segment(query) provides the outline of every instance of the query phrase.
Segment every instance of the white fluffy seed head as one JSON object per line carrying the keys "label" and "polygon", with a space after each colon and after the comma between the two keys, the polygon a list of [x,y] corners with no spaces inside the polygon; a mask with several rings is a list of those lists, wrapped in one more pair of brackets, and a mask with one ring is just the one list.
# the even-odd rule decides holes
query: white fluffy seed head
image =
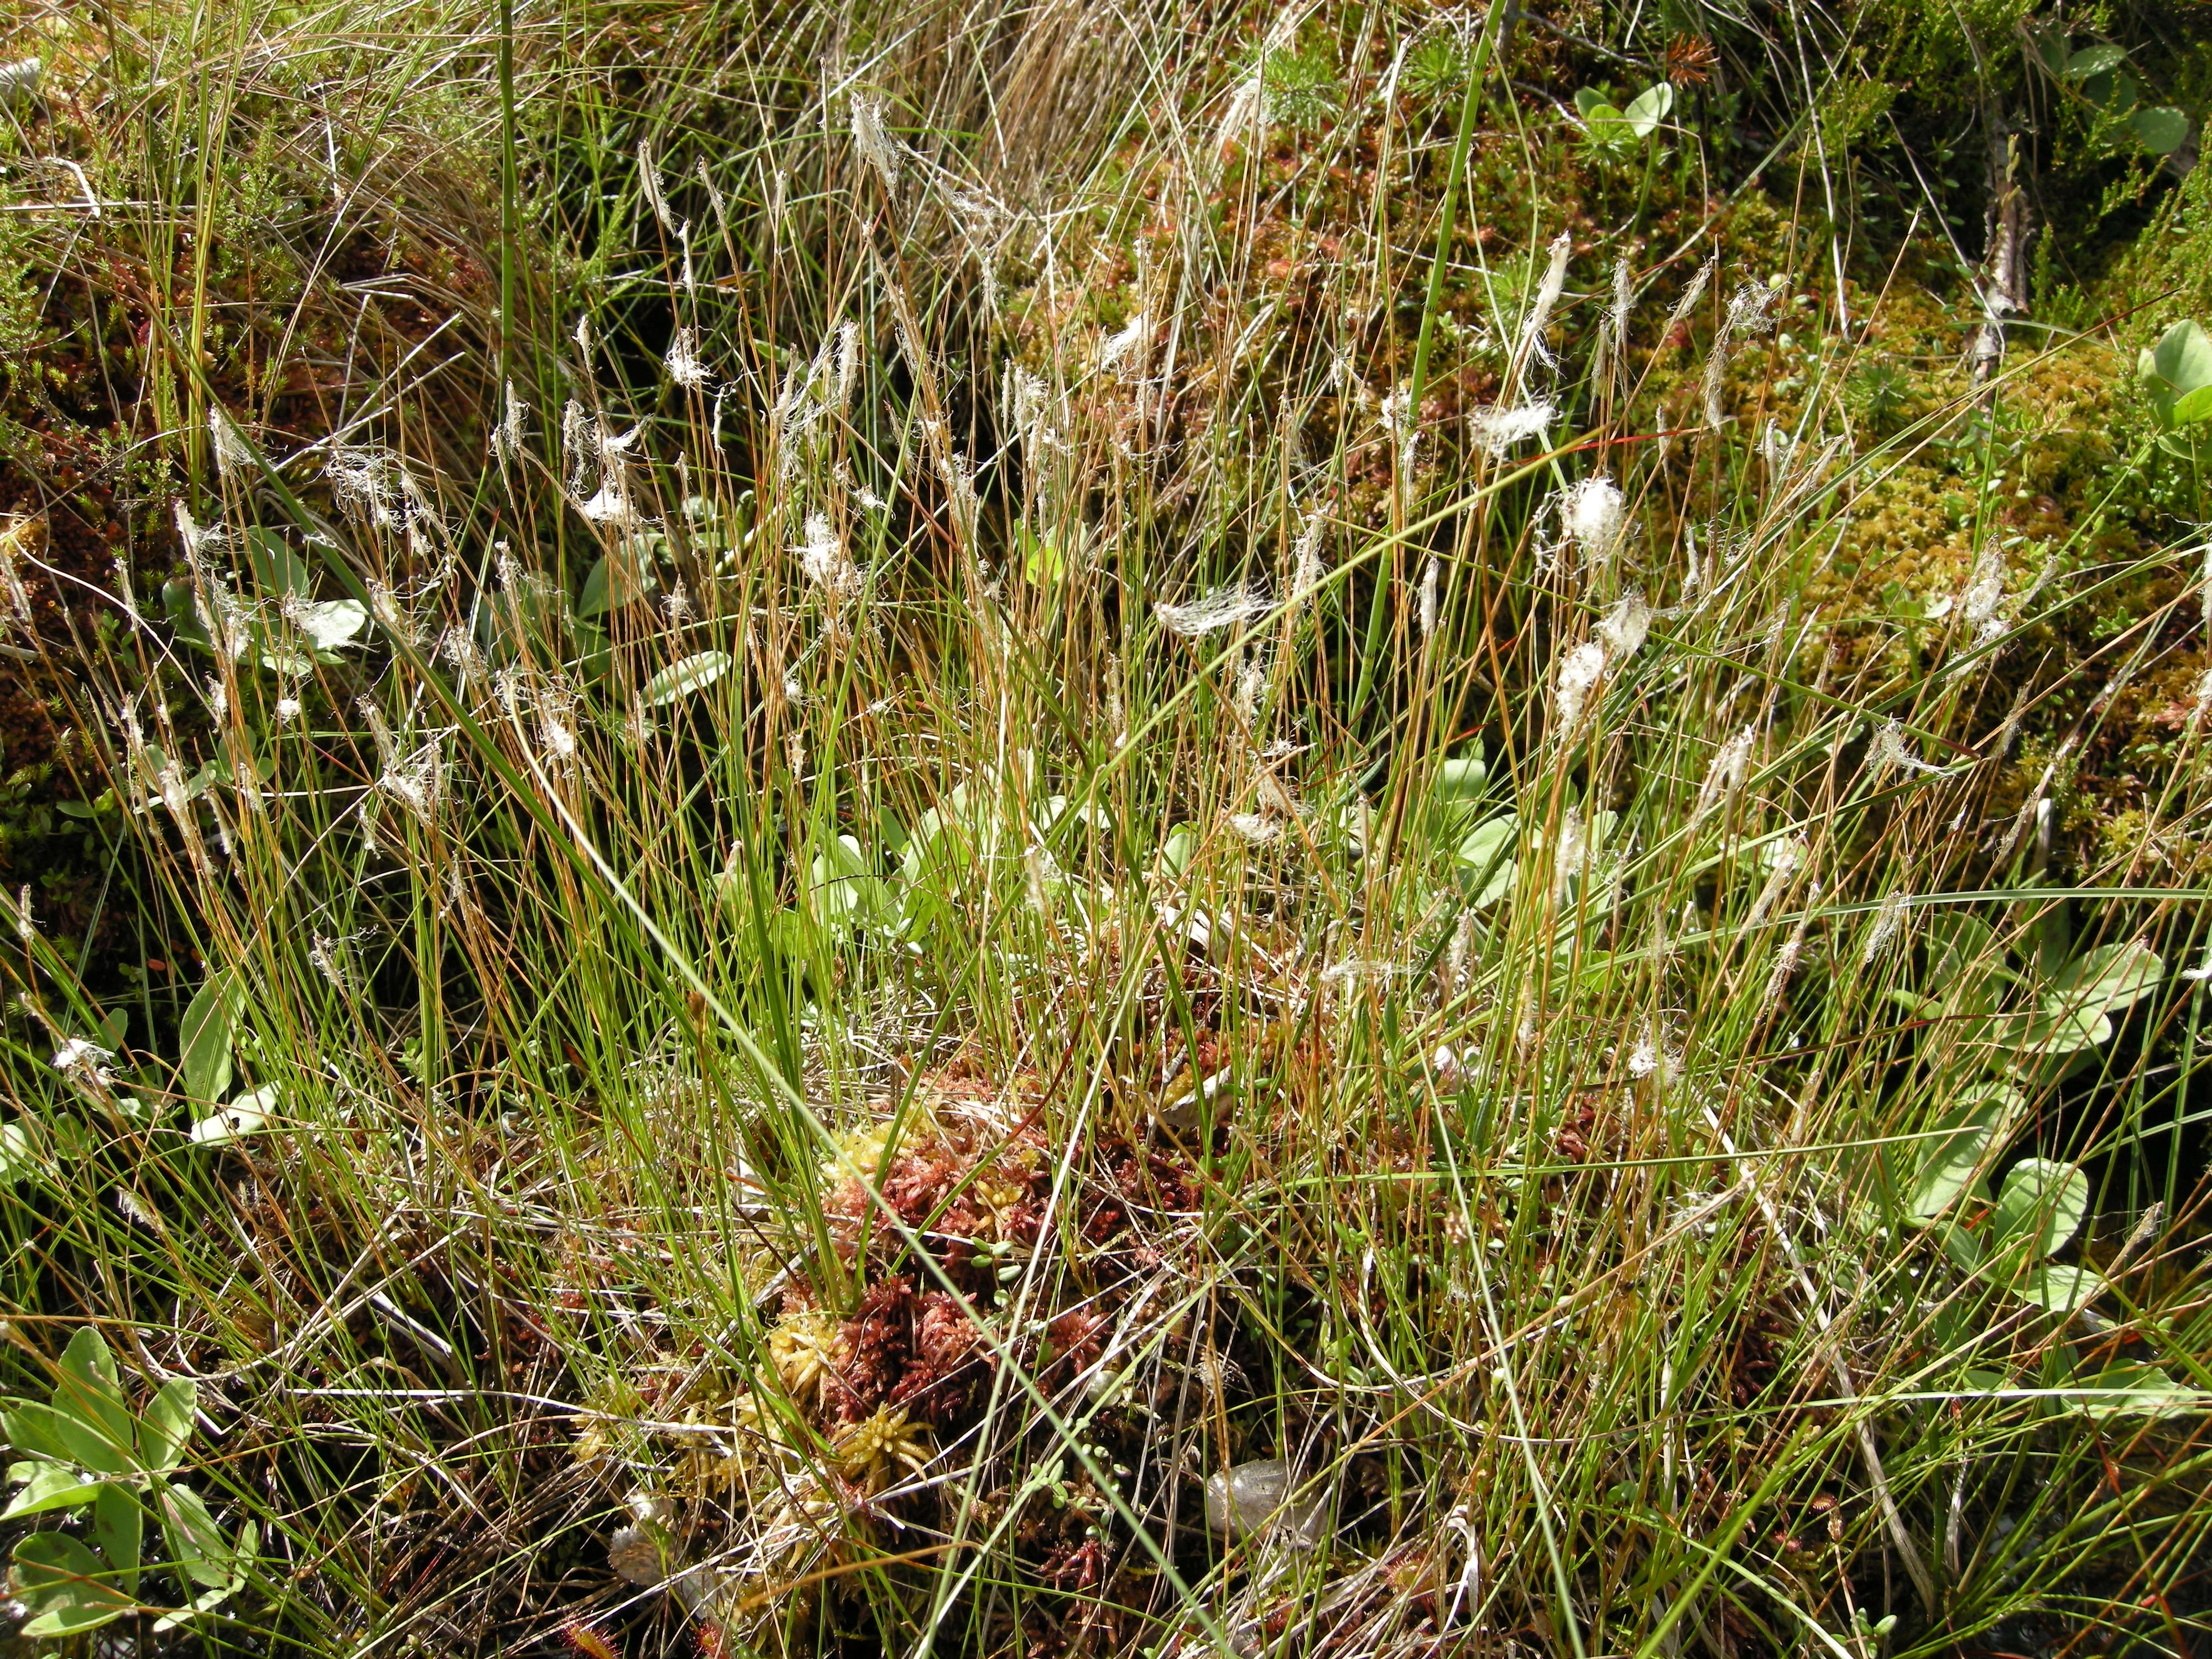
{"label": "white fluffy seed head", "polygon": [[1897,939],[1911,899],[1910,894],[1899,890],[1887,895],[1883,900],[1863,950],[1863,963],[1869,965]]}
{"label": "white fluffy seed head", "polygon": [[640,182],[642,192],[663,230],[671,232],[676,228],[665,198],[649,140],[641,140],[639,146],[637,161]]}
{"label": "white fluffy seed head", "polygon": [[1554,361],[1544,337],[1552,313],[1563,290],[1571,246],[1571,238],[1564,231],[1549,245],[1547,265],[1534,302],[1525,324],[1516,357],[1523,367],[1531,360],[1549,363]]}
{"label": "white fluffy seed head", "polygon": [[1595,640],[1578,647],[1561,661],[1557,676],[1558,721],[1562,732],[1571,733],[1580,723],[1589,693],[1603,676],[1607,660],[1605,646]]}
{"label": "white fluffy seed head", "polygon": [[1526,439],[1546,433],[1557,418],[1557,407],[1550,399],[1540,399],[1517,406],[1492,406],[1476,409],[1469,416],[1470,431],[1476,443],[1491,456],[1500,456]]}
{"label": "white fluffy seed head", "polygon": [[807,517],[803,540],[791,550],[799,556],[805,578],[836,599],[856,592],[860,585],[860,574],[848,556],[843,544],[826,515],[817,513]]}
{"label": "white fluffy seed head", "polygon": [[1597,626],[1596,633],[1613,662],[1625,662],[1639,650],[1649,633],[1651,617],[1650,606],[1640,590],[1632,590],[1614,604]]}
{"label": "white fluffy seed head", "polygon": [[1153,607],[1154,614],[1170,631],[1183,637],[1195,637],[1263,616],[1273,603],[1264,592],[1239,586],[1223,587],[1185,605],[1157,601]]}
{"label": "white fluffy seed head", "polygon": [[1620,547],[1626,523],[1626,502],[1621,491],[1610,477],[1600,475],[1578,481],[1560,497],[1561,520],[1566,533],[1589,565],[1600,565],[1610,560]]}
{"label": "white fluffy seed head", "polygon": [[898,188],[899,162],[895,142],[884,125],[882,100],[867,94],[856,94],[852,100],[852,126],[855,145],[863,161],[878,173],[887,195],[896,198]]}
{"label": "white fluffy seed head", "polygon": [[250,442],[220,404],[210,404],[209,425],[212,451],[219,474],[227,480],[251,477],[257,471],[255,453]]}
{"label": "white fluffy seed head", "polygon": [[1743,781],[1756,738],[1755,728],[1747,726],[1723,743],[1711,764],[1693,811],[1693,822],[1728,799]]}
{"label": "white fluffy seed head", "polygon": [[691,390],[702,388],[709,377],[699,355],[697,337],[695,330],[688,325],[676,330],[665,359],[665,366],[671,380],[679,386]]}

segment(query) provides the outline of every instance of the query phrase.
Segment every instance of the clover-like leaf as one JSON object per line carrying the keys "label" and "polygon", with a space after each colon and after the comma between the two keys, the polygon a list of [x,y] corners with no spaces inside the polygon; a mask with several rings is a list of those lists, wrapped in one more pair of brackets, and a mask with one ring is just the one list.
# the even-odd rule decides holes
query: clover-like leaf
{"label": "clover-like leaf", "polygon": [[2106,43],[2092,46],[2073,52],[2066,61],[2064,72],[2069,78],[2080,81],[2112,71],[2125,60],[2125,52],[2118,46]]}

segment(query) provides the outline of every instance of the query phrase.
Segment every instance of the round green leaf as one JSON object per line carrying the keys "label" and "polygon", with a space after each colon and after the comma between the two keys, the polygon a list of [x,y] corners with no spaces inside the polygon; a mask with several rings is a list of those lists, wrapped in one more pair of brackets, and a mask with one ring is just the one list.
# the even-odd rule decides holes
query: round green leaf
{"label": "round green leaf", "polygon": [[21,1629],[23,1636],[39,1638],[69,1636],[95,1629],[135,1609],[137,1603],[109,1581],[106,1565],[86,1544],[65,1533],[41,1532],[22,1539],[15,1547],[13,1576],[16,1594],[31,1614]]}
{"label": "round green leaf", "polygon": [[2181,110],[2170,106],[2145,106],[2137,108],[2130,118],[2129,128],[2143,148],[2156,155],[2168,155],[2179,149],[2188,138],[2190,121]]}
{"label": "round green leaf", "polygon": [[2212,1411],[2212,1395],[2179,1384],[2166,1372],[2156,1366],[2137,1362],[2118,1362],[2095,1373],[2077,1377],[2075,1385],[2088,1392],[2077,1402],[2085,1413],[2097,1419],[2128,1415],[2165,1417]]}
{"label": "round green leaf", "polygon": [[279,533],[260,526],[246,529],[242,538],[248,565],[254,579],[265,596],[274,598],[289,596],[304,599],[312,591],[312,574],[304,561],[292,550]]}
{"label": "round green leaf", "polygon": [[2003,1127],[2018,1097],[2009,1089],[1984,1087],[1938,1121],[1932,1134],[1922,1144],[1917,1167],[1906,1196],[1907,1213],[1917,1221],[1931,1221],[1944,1213],[1975,1181],[1991,1147]]}
{"label": "round green leaf", "polygon": [[2201,423],[2212,419],[2212,385],[2197,388],[2176,399],[2172,406],[2170,417],[2174,427],[2182,427]]}
{"label": "round green leaf", "polygon": [[234,1568],[231,1547],[202,1498],[188,1487],[172,1482],[161,1487],[159,1495],[164,1542],[173,1564],[195,1583],[204,1587],[222,1586],[232,1582]]}
{"label": "round green leaf", "polygon": [[280,1100],[280,1085],[271,1084],[235,1097],[230,1103],[195,1121],[189,1135],[193,1142],[204,1145],[222,1145],[263,1130]]}
{"label": "round green leaf", "polygon": [[2031,1260],[2041,1260],[2063,1247],[2074,1236],[2086,1217],[2089,1194],[2087,1177],[2074,1165],[2033,1157],[2014,1166],[2004,1182],[1993,1213],[1993,1233],[2005,1245],[2016,1247],[2025,1243]]}
{"label": "round green leaf", "polygon": [[1672,110],[1674,93],[1671,85],[1662,81],[1646,89],[1630,103],[1622,114],[1638,138],[1649,138]]}
{"label": "round green leaf", "polygon": [[2156,988],[2165,972],[2161,957],[2138,941],[2100,946],[2067,963],[2053,978],[2046,1006],[2057,1004],[2094,1016],[2115,1014],[2130,1008]]}
{"label": "round green leaf", "polygon": [[2064,71],[2069,77],[2080,80],[2110,72],[2124,61],[2126,53],[2118,45],[2100,44],[2075,52],[2067,60]]}
{"label": "round green leaf", "polygon": [[871,873],[859,841],[849,835],[838,836],[813,861],[810,896],[817,918],[826,925],[840,927],[869,925],[877,920],[889,902],[887,885]]}
{"label": "round green leaf", "polygon": [[298,626],[319,651],[329,652],[354,640],[366,628],[369,616],[365,607],[349,599],[301,605],[297,611]]}
{"label": "round green leaf", "polygon": [[1469,895],[1469,902],[1480,909],[1499,902],[1511,894],[1517,878],[1517,817],[1509,813],[1480,824],[1460,842],[1455,853],[1460,884]]}
{"label": "round green leaf", "polygon": [[2045,1263],[2015,1287],[2016,1292],[2025,1299],[2056,1314],[2068,1314],[2088,1305],[2105,1288],[2103,1280],[2094,1272],[2077,1267]]}
{"label": "round green leaf", "polygon": [[1195,830],[1189,824],[1182,824],[1171,829],[1162,847],[1160,855],[1164,866],[1173,875],[1179,878],[1187,873],[1197,848],[1198,842]]}
{"label": "round green leaf", "polygon": [[2170,422],[2176,398],[2212,383],[2212,335],[2193,319],[2181,319],[2167,328],[2153,347],[2142,350],[2138,358],[2138,375],[2159,410],[2161,422]]}
{"label": "round green leaf", "polygon": [[36,1172],[35,1146],[29,1127],[18,1121],[0,1127],[0,1185],[14,1185]]}
{"label": "round green leaf", "polygon": [[111,1570],[116,1573],[119,1589],[135,1597],[137,1591],[143,1538],[144,1512],[138,1492],[129,1484],[106,1481],[96,1489],[92,1518],[91,1536]]}
{"label": "round green leaf", "polygon": [[71,1456],[83,1468],[101,1473],[118,1474],[129,1472],[135,1463],[135,1423],[120,1387],[112,1355],[95,1327],[81,1326],[63,1354],[51,1400],[57,1427]]}
{"label": "round green leaf", "polygon": [[627,605],[651,593],[658,584],[654,571],[640,551],[628,549],[617,554],[600,558],[587,574],[574,610],[578,618],[594,618]]}
{"label": "round green leaf", "polygon": [[9,1481],[24,1481],[24,1486],[0,1515],[0,1522],[40,1513],[85,1507],[94,1500],[102,1483],[85,1478],[72,1466],[57,1463],[19,1462],[9,1467]]}
{"label": "round green leaf", "polygon": [[244,1005],[242,989],[231,972],[222,971],[210,975],[188,1006],[181,1024],[183,1072],[187,1093],[203,1102],[219,1099],[228,1088],[232,1073],[232,1048],[236,1022]]}
{"label": "round green leaf", "polygon": [[140,1422],[140,1448],[143,1467],[154,1473],[167,1474],[179,1466],[192,1431],[197,1402],[197,1385],[191,1378],[175,1377],[165,1383],[149,1403]]}
{"label": "round green leaf", "polygon": [[1480,745],[1472,755],[1445,759],[1441,765],[1431,793],[1438,801],[1456,802],[1479,799],[1486,790],[1488,781],[1486,760]]}

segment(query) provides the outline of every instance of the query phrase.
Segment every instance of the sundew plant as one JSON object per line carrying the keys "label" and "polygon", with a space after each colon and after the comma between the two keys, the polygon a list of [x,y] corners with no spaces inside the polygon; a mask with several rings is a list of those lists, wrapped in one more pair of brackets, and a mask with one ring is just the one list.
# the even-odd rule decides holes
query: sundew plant
{"label": "sundew plant", "polygon": [[0,1523],[11,1652],[295,1655],[1660,1656],[2196,1654],[2212,1636],[2212,1337],[2200,1020],[2208,971],[2212,197],[2195,153],[2212,55],[2146,9],[1631,7],[595,0],[104,0],[0,18],[0,548],[6,1097],[0,1131]]}

